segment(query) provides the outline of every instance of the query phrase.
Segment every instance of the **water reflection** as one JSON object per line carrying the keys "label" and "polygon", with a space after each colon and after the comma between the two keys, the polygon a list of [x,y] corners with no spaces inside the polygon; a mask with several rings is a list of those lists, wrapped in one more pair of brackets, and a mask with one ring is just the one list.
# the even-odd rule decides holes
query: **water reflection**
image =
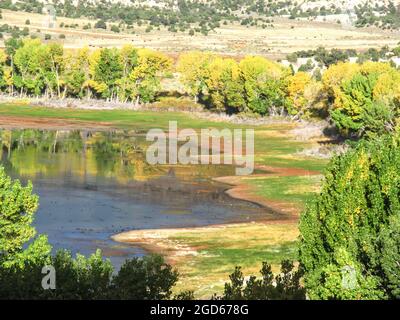
{"label": "water reflection", "polygon": [[115,243],[109,239],[110,235],[123,230],[150,228],[196,226],[233,221],[246,221],[269,217],[265,210],[246,202],[233,200],[224,194],[225,186],[211,181],[212,177],[234,174],[234,167],[224,165],[150,166],[145,159],[145,152],[147,145],[143,132],[133,130],[125,131],[64,131],[28,130],[0,130],[1,162],[8,174],[23,181],[32,180],[34,184],[34,191],[40,195],[40,205],[35,223],[38,231],[49,235],[49,239],[55,248],[67,248],[73,251],[87,254],[100,247],[116,266],[128,256],[145,254],[140,248]]}

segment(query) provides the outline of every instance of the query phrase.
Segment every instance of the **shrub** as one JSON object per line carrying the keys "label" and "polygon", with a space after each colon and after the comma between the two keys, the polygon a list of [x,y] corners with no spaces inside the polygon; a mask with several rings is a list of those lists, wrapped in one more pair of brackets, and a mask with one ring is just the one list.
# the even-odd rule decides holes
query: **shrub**
{"label": "shrub", "polygon": [[230,283],[225,284],[224,294],[220,297],[214,295],[214,299],[231,300],[301,300],[305,299],[305,289],[299,284],[303,273],[301,269],[296,269],[291,261],[286,260],[281,263],[281,273],[274,276],[272,272],[271,267],[268,263],[264,262],[260,271],[262,277],[250,276],[246,283],[240,267],[236,267],[234,272],[230,276]]}
{"label": "shrub", "polygon": [[125,262],[122,266],[118,274],[112,281],[113,291],[113,297],[120,299],[149,300],[169,299],[172,293],[171,289],[175,284],[178,279],[178,275],[177,271],[172,269],[170,265],[166,264],[161,256],[147,256],[143,258],[134,258]]}
{"label": "shrub", "polygon": [[[0,299],[72,299],[77,300],[88,299],[92,300],[101,299],[134,299],[138,300],[159,299],[193,299],[193,293],[189,291],[183,292],[172,298],[171,290],[178,278],[178,273],[170,265],[166,264],[161,256],[147,256],[143,258],[134,258],[126,261],[117,274],[113,277],[113,267],[109,260],[103,260],[100,249],[87,258],[78,254],[74,259],[69,251],[60,250],[52,258],[49,251],[39,259],[23,259],[17,264],[0,266]],[[42,268],[49,265],[53,266],[56,273],[56,288],[46,290],[42,288]],[[47,244],[47,239],[43,237],[42,242]]]}
{"label": "shrub", "polygon": [[95,23],[94,28],[99,29],[107,29],[107,26],[105,21],[104,20],[100,20]]}
{"label": "shrub", "polygon": [[110,30],[113,32],[118,33],[120,32],[120,30],[118,26],[114,25],[112,25]]}

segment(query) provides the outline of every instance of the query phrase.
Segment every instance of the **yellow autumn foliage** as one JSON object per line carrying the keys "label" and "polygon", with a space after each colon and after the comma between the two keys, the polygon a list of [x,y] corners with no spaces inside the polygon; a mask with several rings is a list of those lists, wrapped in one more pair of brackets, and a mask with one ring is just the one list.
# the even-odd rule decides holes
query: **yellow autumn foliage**
{"label": "yellow autumn foliage", "polygon": [[206,52],[202,52],[195,51],[186,53],[180,55],[178,61],[177,66],[177,70],[181,76],[181,81],[184,85],[188,93],[196,97],[204,89],[205,81],[208,76],[210,63],[216,58],[213,54]]}
{"label": "yellow autumn foliage", "polygon": [[165,72],[171,69],[172,65],[172,59],[168,57],[163,53],[148,49],[138,49],[138,65],[132,72],[130,76],[131,80],[132,79],[138,80],[147,76],[154,76],[161,72]]}
{"label": "yellow autumn foliage", "polygon": [[244,78],[252,78],[256,80],[265,82],[269,80],[278,80],[290,75],[291,71],[287,68],[278,63],[259,56],[248,56],[240,61],[239,66],[241,70],[242,74]]}
{"label": "yellow autumn foliage", "polygon": [[211,62],[209,66],[209,72],[206,81],[207,86],[211,99],[213,105],[216,109],[223,110],[228,107],[237,109],[241,109],[244,102],[241,93],[242,90],[239,66],[235,60],[231,59],[217,58]]}
{"label": "yellow autumn foliage", "polygon": [[378,77],[376,84],[373,90],[373,94],[375,99],[388,103],[394,99],[400,100],[400,71],[396,70],[392,69]]}
{"label": "yellow autumn foliage", "polygon": [[[330,66],[324,73],[322,77],[322,83],[325,91],[327,92],[328,96],[332,96],[335,98],[339,96],[341,92],[340,87],[344,81],[349,80],[356,74],[360,71],[360,65],[352,63],[346,62],[339,62],[338,64]],[[337,103],[335,103],[335,107],[338,107]]]}
{"label": "yellow autumn foliage", "polygon": [[4,50],[2,49],[0,49],[0,64],[4,64],[7,58],[7,56]]}
{"label": "yellow autumn foliage", "polygon": [[[291,107],[295,109],[296,113],[301,110],[305,109],[309,102],[309,97],[305,96],[306,89],[313,81],[311,77],[308,73],[304,72],[299,72],[287,78],[287,89],[288,99],[291,105]],[[308,94],[312,93],[308,91]]]}

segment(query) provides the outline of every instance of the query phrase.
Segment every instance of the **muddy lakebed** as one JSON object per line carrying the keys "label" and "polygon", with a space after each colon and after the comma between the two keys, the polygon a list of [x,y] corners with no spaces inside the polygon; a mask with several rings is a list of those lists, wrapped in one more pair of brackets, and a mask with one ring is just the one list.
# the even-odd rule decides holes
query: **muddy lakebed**
{"label": "muddy lakebed", "polygon": [[274,214],[266,209],[254,203],[233,199],[224,193],[230,186],[212,181],[216,177],[234,175],[235,167],[228,165],[149,165],[146,160],[145,149],[150,144],[146,140],[144,132],[137,130],[119,130],[97,131],[76,130],[0,129],[1,155],[1,164],[9,175],[26,183],[29,179],[33,184],[33,190],[40,198],[39,205],[34,224],[38,232],[47,234],[50,242],[55,250],[61,248],[70,249],[73,253],[90,254],[98,248],[102,250],[104,256],[109,258],[117,269],[126,258],[147,254],[139,246],[114,242],[110,237],[119,232],[130,230],[187,227],[203,226],[217,224],[274,219]]}

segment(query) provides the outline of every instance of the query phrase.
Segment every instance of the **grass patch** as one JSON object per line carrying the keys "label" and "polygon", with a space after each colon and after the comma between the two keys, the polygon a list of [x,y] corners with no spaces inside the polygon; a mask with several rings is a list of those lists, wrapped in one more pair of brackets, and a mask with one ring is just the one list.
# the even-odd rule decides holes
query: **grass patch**
{"label": "grass patch", "polygon": [[283,200],[295,203],[302,206],[314,196],[319,191],[319,187],[322,179],[322,175],[311,175],[309,176],[283,176],[279,177],[275,176],[256,178],[255,177],[246,179],[246,182],[254,186],[257,194],[263,196],[268,199],[275,200]]}
{"label": "grass patch", "polygon": [[205,120],[191,117],[187,114],[179,112],[165,112],[143,111],[122,110],[118,109],[114,110],[89,110],[79,109],[57,108],[48,108],[25,105],[9,104],[0,104],[0,115],[34,118],[53,118],[94,122],[105,122],[120,128],[132,128],[144,130],[154,128],[168,129],[168,121],[178,121],[178,128],[189,128],[198,129],[211,127],[218,128],[243,128],[247,126]]}
{"label": "grass patch", "polygon": [[241,266],[245,275],[258,275],[263,261],[267,261],[272,264],[274,272],[278,272],[281,261],[285,259],[297,260],[297,245],[298,229],[296,223],[280,224],[246,223],[248,224],[238,224],[215,228],[197,228],[187,231],[176,230],[173,234],[168,234],[168,239],[174,243],[195,249],[198,254],[194,256],[184,256],[178,259],[176,265],[181,275],[175,291],[186,290],[194,290],[197,298],[210,298],[213,293],[221,293],[225,282],[229,281],[229,276],[236,266]]}

